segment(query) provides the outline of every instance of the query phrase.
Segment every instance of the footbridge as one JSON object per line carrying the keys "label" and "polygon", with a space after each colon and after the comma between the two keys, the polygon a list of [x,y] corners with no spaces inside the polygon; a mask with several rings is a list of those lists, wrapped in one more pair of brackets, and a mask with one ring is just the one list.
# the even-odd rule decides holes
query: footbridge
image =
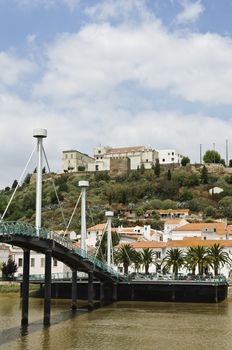
{"label": "footbridge", "polygon": [[72,308],[76,309],[77,279],[77,271],[85,272],[88,276],[88,303],[90,307],[93,303],[93,278],[98,279],[102,284],[111,282],[113,286],[117,286],[117,281],[123,281],[124,277],[105,263],[101,261],[81,248],[77,248],[71,240],[56,233],[43,228],[39,229],[35,226],[27,223],[2,221],[0,224],[0,243],[5,243],[22,248],[24,252],[23,261],[22,303],[22,325],[28,324],[28,309],[29,287],[30,250],[45,254],[45,285],[44,308],[44,325],[50,324],[51,292],[51,259],[52,257],[60,261],[69,266],[72,271]]}

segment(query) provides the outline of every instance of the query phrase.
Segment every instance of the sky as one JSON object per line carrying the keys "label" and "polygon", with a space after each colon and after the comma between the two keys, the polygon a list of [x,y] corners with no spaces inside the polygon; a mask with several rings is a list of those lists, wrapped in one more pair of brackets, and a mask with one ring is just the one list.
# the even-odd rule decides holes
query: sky
{"label": "sky", "polygon": [[[61,172],[61,156],[63,150],[75,149],[91,155],[93,147],[101,145],[116,147],[143,145],[157,149],[173,148],[190,157],[192,162],[199,162],[200,143],[204,152],[215,147],[225,159],[226,139],[229,144],[229,159],[232,158],[232,23],[232,0],[44,0],[0,0],[0,188],[11,185],[14,179],[18,180],[37,141],[33,137],[33,128],[46,128],[49,136],[43,141],[51,169],[56,172]],[[36,167],[36,161],[34,157],[27,172]]]}

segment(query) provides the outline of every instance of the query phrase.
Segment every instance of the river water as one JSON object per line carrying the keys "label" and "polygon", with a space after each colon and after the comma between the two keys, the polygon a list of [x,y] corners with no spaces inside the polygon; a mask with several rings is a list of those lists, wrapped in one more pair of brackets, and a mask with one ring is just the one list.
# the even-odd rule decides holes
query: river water
{"label": "river water", "polygon": [[51,327],[44,328],[42,323],[43,317],[43,299],[30,298],[29,325],[27,329],[20,329],[21,308],[19,294],[0,294],[0,349],[12,350],[16,349],[25,350],[45,349],[52,350],[72,350],[76,349],[87,350],[149,350],[153,349],[164,350],[209,350],[227,350],[232,349],[232,301],[228,300],[218,304],[167,303],[155,302],[120,302],[89,312],[83,308],[74,315],[70,310],[70,300],[54,300],[52,306]]}

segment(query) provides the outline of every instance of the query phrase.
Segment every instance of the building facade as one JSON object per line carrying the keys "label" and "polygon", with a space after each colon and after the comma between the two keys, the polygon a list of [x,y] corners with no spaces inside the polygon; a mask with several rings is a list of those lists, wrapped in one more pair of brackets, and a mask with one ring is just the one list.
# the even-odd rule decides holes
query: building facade
{"label": "building facade", "polygon": [[80,152],[76,150],[66,150],[68,151],[63,151],[62,154],[61,167],[63,172],[71,171],[72,172],[78,172],[81,166],[82,170],[88,170],[88,164],[94,162],[94,159],[86,154]]}

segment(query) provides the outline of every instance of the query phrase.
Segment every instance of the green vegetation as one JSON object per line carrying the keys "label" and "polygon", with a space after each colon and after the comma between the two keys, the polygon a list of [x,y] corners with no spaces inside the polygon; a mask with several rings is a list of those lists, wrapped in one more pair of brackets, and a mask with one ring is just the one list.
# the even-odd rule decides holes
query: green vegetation
{"label": "green vegetation", "polygon": [[[163,166],[158,163],[149,170],[143,169],[131,170],[127,176],[111,177],[108,172],[98,172],[94,174],[84,173],[67,173],[60,175],[55,175],[55,187],[61,202],[66,221],[70,218],[80,193],[78,182],[82,180],[88,180],[90,185],[87,191],[87,227],[105,221],[105,210],[113,210],[115,214],[113,224],[125,226],[129,224],[126,212],[131,212],[135,214],[134,224],[142,225],[149,224],[154,228],[162,229],[162,224],[156,211],[162,209],[188,208],[193,212],[202,212],[204,220],[225,217],[232,221],[232,177],[229,172],[222,175],[210,172],[206,166],[181,166],[171,167]],[[35,183],[33,177],[28,173],[23,184],[18,189],[6,215],[4,220],[15,221],[19,220],[33,224],[35,220]],[[57,199],[50,176],[45,173],[43,183],[43,226],[58,230],[65,229]],[[3,213],[14,189],[9,187],[0,191],[0,213]],[[69,228],[76,231],[80,230],[80,207],[78,209]],[[215,185],[223,189],[222,193],[211,196],[208,190]],[[153,212],[151,216],[145,218],[147,209]]]}
{"label": "green vegetation", "polygon": [[207,150],[203,157],[204,162],[207,163],[220,163],[221,159],[221,157],[219,153],[217,151],[213,150]]}
{"label": "green vegetation", "polygon": [[14,276],[14,273],[17,272],[17,266],[15,262],[13,261],[11,257],[10,256],[6,264],[5,262],[4,262],[1,267],[2,274],[4,279],[9,280],[13,280]]}
{"label": "green vegetation", "polygon": [[172,266],[173,270],[173,274],[177,275],[180,268],[184,265],[194,276],[196,272],[196,267],[198,268],[198,272],[200,276],[208,272],[209,267],[213,267],[215,277],[219,274],[219,270],[220,266],[224,266],[226,264],[230,264],[231,260],[228,253],[223,251],[224,247],[219,244],[215,244],[209,247],[199,246],[193,247],[189,247],[185,255],[181,249],[176,248],[168,250],[164,259],[165,267],[169,270]]}

